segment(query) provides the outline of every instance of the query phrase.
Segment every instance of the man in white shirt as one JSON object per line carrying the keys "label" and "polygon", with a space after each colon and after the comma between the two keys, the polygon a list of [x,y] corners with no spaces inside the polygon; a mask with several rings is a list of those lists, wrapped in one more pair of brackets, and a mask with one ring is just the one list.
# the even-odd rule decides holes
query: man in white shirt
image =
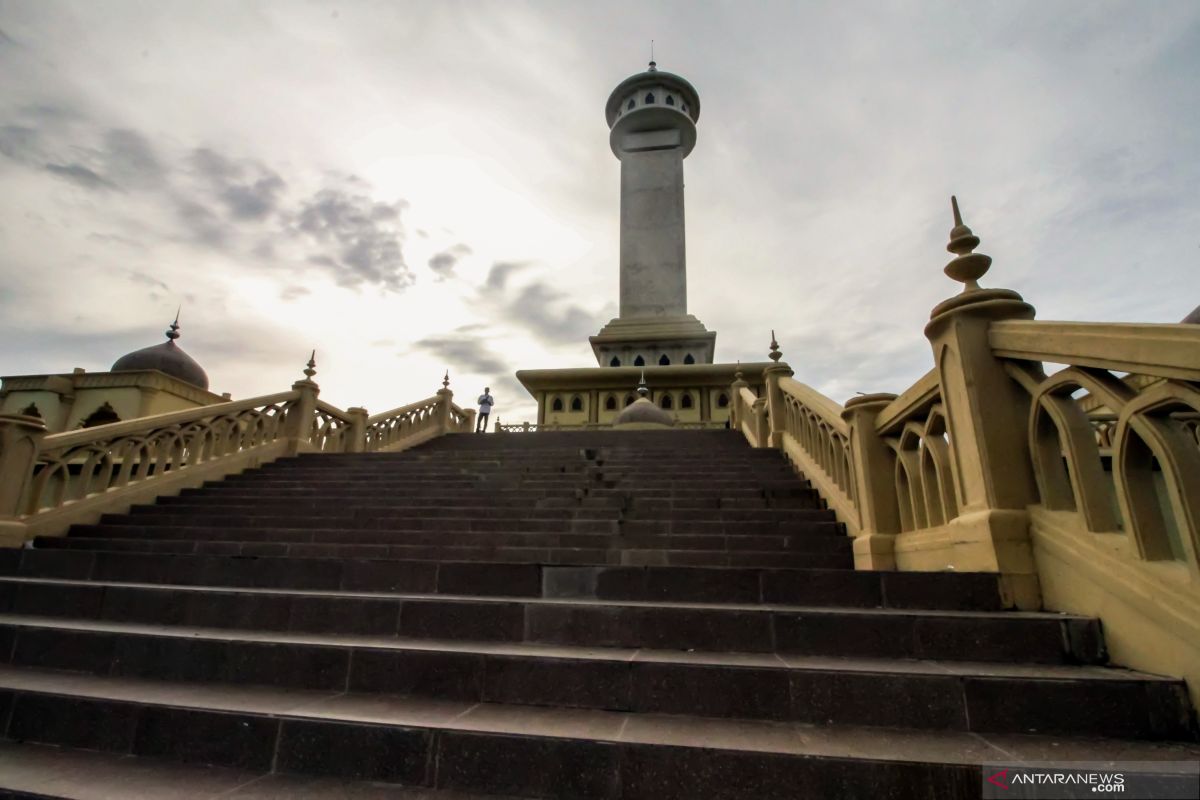
{"label": "man in white shirt", "polygon": [[486,432],[487,424],[491,409],[494,405],[494,399],[490,394],[490,387],[485,387],[484,393],[478,398],[478,403],[479,407],[477,421],[476,433],[482,432]]}

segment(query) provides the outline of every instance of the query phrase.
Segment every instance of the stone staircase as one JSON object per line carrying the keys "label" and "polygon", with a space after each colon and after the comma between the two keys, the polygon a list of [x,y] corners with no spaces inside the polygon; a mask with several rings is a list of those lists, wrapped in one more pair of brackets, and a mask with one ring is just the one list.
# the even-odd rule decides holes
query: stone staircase
{"label": "stone staircase", "polygon": [[855,572],[848,540],[815,494],[774,451],[750,449],[735,432],[699,431],[451,435],[399,454],[309,455],[288,459],[36,542],[34,548],[0,554],[0,798],[626,798],[978,798],[982,762],[1116,759],[1158,761],[1200,758],[1191,708],[1181,682],[1104,666],[1104,640],[1095,619],[1002,610],[995,575]]}

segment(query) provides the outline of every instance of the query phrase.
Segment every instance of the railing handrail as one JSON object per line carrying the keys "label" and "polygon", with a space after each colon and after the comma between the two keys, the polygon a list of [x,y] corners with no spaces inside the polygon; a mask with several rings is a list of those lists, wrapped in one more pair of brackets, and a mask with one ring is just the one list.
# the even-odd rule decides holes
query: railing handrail
{"label": "railing handrail", "polygon": [[100,442],[144,431],[152,431],[163,427],[197,421],[265,406],[277,404],[297,399],[298,393],[295,389],[274,394],[171,412],[101,425],[79,430],[46,435],[39,449],[44,452],[65,447],[72,447],[93,442]]}
{"label": "railing handrail", "polygon": [[904,425],[906,421],[927,411],[937,402],[941,392],[940,381],[936,369],[931,369],[906,390],[899,395],[880,411],[875,419],[876,431],[881,434],[891,433]]}
{"label": "railing handrail", "polygon": [[369,426],[415,410],[422,407],[437,403],[440,399],[436,395],[424,399],[380,413],[372,415],[367,418],[367,425]]}
{"label": "railing handrail", "polygon": [[1189,380],[1200,380],[1200,326],[1183,324],[1143,323],[1100,323],[1010,319],[991,322],[987,339],[997,357],[1079,366]]}
{"label": "railing handrail", "polygon": [[849,436],[849,429],[841,414],[844,408],[835,401],[809,386],[789,377],[780,377],[779,382],[780,389],[786,394],[791,396],[818,415],[831,429],[845,436]]}
{"label": "railing handrail", "polygon": [[354,420],[346,411],[318,398],[315,404],[316,410],[326,413],[338,420],[346,423],[350,423]]}

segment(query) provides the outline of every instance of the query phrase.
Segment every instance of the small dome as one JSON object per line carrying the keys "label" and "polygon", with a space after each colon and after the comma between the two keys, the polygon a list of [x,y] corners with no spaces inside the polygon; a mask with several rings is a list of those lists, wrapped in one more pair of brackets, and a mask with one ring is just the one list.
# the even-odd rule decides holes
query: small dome
{"label": "small dome", "polygon": [[614,427],[629,425],[671,427],[675,425],[675,420],[669,413],[660,408],[644,396],[624,408],[618,415],[613,423]]}
{"label": "small dome", "polygon": [[166,334],[168,340],[163,343],[134,351],[121,357],[113,364],[111,371],[157,370],[203,389],[207,390],[209,386],[208,376],[198,363],[173,341],[179,337],[178,316]]}

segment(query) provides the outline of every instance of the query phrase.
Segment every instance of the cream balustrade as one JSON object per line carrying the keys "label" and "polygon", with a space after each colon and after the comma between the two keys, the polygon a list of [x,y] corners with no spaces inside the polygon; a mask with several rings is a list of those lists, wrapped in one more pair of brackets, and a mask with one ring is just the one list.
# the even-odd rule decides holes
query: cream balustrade
{"label": "cream balustrade", "polygon": [[[967,288],[934,308],[925,330],[935,367],[899,396],[878,394],[852,398],[843,406],[792,378],[783,364],[767,372],[766,403],[734,382],[734,420],[751,445],[777,447],[813,485],[853,536],[856,567],[870,569],[989,571],[998,573],[1005,603],[1020,608],[1048,608],[1100,616],[1115,662],[1189,679],[1193,700],[1200,703],[1200,325],[1078,323],[1034,320],[1034,309],[1013,291],[978,287],[991,259],[973,251],[980,242],[962,222],[956,206],[949,250],[956,255],[944,271]],[[758,420],[765,418],[771,431],[765,437]]]}
{"label": "cream balustrade", "polygon": [[475,413],[455,406],[446,376],[436,396],[371,417],[361,407],[342,410],[318,399],[319,386],[311,381],[316,363],[310,359],[305,379],[294,384],[291,391],[49,435],[39,418],[0,415],[0,546],[18,546],[35,535],[61,535],[73,524],[95,522],[103,513],[119,513],[135,505],[299,452],[333,453],[402,450],[446,433],[471,431]]}
{"label": "cream balustrade", "polygon": [[780,377],[778,383],[782,398],[782,450],[786,457],[809,479],[851,534],[857,536],[862,529],[848,423],[842,418],[843,406],[790,377]]}

